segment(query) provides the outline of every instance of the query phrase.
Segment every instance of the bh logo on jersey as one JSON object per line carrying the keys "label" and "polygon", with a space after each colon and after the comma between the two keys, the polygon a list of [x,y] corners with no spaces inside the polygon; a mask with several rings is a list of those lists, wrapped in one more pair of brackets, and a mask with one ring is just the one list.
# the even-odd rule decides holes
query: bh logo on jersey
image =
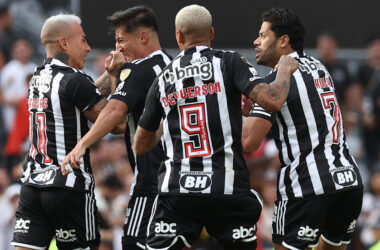
{"label": "bh logo on jersey", "polygon": [[35,183],[40,184],[49,184],[53,183],[53,181],[56,176],[56,170],[54,169],[49,168],[49,169],[44,170],[41,172],[36,172],[32,174],[31,173],[31,178]]}
{"label": "bh logo on jersey", "polygon": [[56,230],[56,240],[62,242],[72,242],[77,240],[75,229],[71,229],[67,230],[59,229],[60,230]]}
{"label": "bh logo on jersey", "polygon": [[14,232],[23,233],[28,233],[29,229],[30,220],[25,220],[21,218],[20,218],[16,221],[14,229]]}
{"label": "bh logo on jersey", "polygon": [[334,182],[339,185],[342,186],[350,186],[357,182],[357,178],[356,174],[351,166],[349,167],[342,167],[331,170]]}
{"label": "bh logo on jersey", "polygon": [[166,223],[163,221],[159,221],[161,222],[155,223],[155,236],[166,237],[172,237],[176,235],[176,223]]}
{"label": "bh logo on jersey", "polygon": [[190,192],[201,192],[209,188],[210,187],[212,182],[211,177],[213,173],[211,170],[211,172],[193,171],[180,171],[180,175],[181,175],[179,182],[180,182],[181,187]]}
{"label": "bh logo on jersey", "polygon": [[301,240],[308,241],[313,241],[318,237],[317,232],[318,234],[319,229],[313,229],[308,226],[304,227],[301,226],[298,232],[298,234],[297,238]]}
{"label": "bh logo on jersey", "polygon": [[254,236],[255,235],[256,227],[256,226],[248,228],[243,228],[245,227],[240,226],[240,228],[232,230],[232,238],[236,240],[239,239],[243,239]]}

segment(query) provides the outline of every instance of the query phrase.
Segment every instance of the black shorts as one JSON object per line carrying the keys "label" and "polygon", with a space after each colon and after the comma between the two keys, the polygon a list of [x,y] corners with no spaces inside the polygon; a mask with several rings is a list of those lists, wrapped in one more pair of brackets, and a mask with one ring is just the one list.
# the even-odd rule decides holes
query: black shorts
{"label": "black shorts", "polygon": [[152,212],[152,217],[149,223],[148,228],[147,249],[167,249],[175,245],[180,249],[184,245],[190,247],[198,238],[204,225],[209,234],[217,240],[226,249],[256,249],[256,223],[260,216],[262,208],[262,201],[259,195],[255,191],[251,190],[244,194],[228,196],[184,196],[180,195],[172,196],[157,196]]}
{"label": "black shorts", "polygon": [[38,188],[26,185],[22,185],[19,204],[16,213],[16,221],[14,229],[13,240],[10,245],[35,249],[44,249],[48,247],[54,235],[56,239],[58,249],[69,249],[94,247],[99,245],[100,241],[100,235],[98,229],[98,223],[96,218],[97,210],[94,194],[86,192],[80,192],[56,188]]}
{"label": "black shorts", "polygon": [[129,201],[127,210],[125,223],[123,228],[123,232],[122,243],[123,249],[136,249],[136,246],[142,249],[145,249],[146,240],[147,236],[147,228],[152,209],[153,204],[156,196],[132,196],[131,200]]}
{"label": "black shorts", "polygon": [[326,196],[319,196],[312,199],[297,199],[285,201],[276,201],[275,205],[272,228],[273,228],[273,243],[281,244],[289,249],[302,249],[315,247],[318,243],[320,235],[324,241],[334,246],[338,246],[350,243],[351,235],[355,228],[356,221],[360,213],[362,204],[363,193],[363,189],[353,189]]}

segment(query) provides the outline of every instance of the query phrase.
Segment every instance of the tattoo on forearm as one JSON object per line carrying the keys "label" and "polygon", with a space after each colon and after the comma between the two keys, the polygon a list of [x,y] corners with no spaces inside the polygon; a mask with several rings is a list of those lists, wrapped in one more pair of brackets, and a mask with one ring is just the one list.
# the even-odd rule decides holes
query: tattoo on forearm
{"label": "tattoo on forearm", "polygon": [[254,101],[258,103],[263,109],[268,109],[270,102],[284,102],[287,98],[290,86],[289,74],[285,73],[278,72],[277,79],[276,77],[276,82],[270,83],[272,84],[261,83],[254,87],[254,88],[250,93],[250,98]]}
{"label": "tattoo on forearm", "polygon": [[101,94],[106,97],[110,95],[112,93],[113,87],[115,81],[114,81],[112,76],[108,74],[103,74],[95,83],[95,84],[98,88]]}
{"label": "tattoo on forearm", "polygon": [[68,65],[69,57],[70,56],[63,51],[57,51],[54,56],[54,58],[59,60],[64,63]]}

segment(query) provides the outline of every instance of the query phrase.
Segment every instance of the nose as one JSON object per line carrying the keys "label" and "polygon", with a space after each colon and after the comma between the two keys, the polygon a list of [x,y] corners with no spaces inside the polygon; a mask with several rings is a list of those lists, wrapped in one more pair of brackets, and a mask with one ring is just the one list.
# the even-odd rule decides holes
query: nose
{"label": "nose", "polygon": [[91,51],[91,48],[89,44],[87,42],[86,47],[86,51],[89,52]]}
{"label": "nose", "polygon": [[117,41],[115,44],[116,51],[122,52],[122,46],[120,46],[120,45]]}
{"label": "nose", "polygon": [[254,40],[253,44],[255,47],[259,45],[259,38],[258,38]]}

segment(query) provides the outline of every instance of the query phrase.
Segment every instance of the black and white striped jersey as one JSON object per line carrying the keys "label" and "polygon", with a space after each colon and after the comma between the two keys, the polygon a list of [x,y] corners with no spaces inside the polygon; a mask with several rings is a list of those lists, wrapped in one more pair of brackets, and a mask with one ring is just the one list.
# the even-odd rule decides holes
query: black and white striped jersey
{"label": "black and white striped jersey", "polygon": [[161,142],[150,151],[143,155],[137,156],[132,149],[133,141],[138,122],[143,111],[146,97],[150,87],[156,78],[161,72],[172,60],[171,56],[162,50],[158,50],[143,58],[127,63],[123,68],[120,74],[120,82],[111,98],[125,102],[128,106],[128,115],[127,130],[125,134],[126,143],[129,161],[134,173],[134,177],[131,188],[130,194],[139,195],[151,195],[157,193],[157,177],[160,164],[165,158],[165,154]]}
{"label": "black and white striped jersey", "polygon": [[[304,55],[300,56],[295,52],[289,55],[298,59],[300,64],[298,69],[291,78],[289,94],[286,102],[280,112],[272,114],[266,111],[256,104],[251,111],[250,116],[263,118],[271,121],[273,125],[271,131],[279,151],[282,167],[279,172],[277,182],[279,199],[284,200],[329,194],[352,188],[362,187],[361,177],[356,163],[349,151],[346,141],[340,109],[335,95],[333,82],[329,73],[323,65],[315,58]],[[272,71],[263,81],[270,82],[276,78],[276,71]]]}
{"label": "black and white striped jersey", "polygon": [[150,131],[156,130],[159,126],[161,118],[164,118],[163,125],[164,146],[168,159],[160,166],[158,184],[160,194],[202,194],[231,195],[249,190],[249,174],[242,154],[241,135],[242,122],[241,101],[241,93],[248,95],[254,86],[261,81],[254,68],[236,52],[216,50],[203,46],[197,46],[182,51],[164,71],[156,79],[149,91],[145,105],[144,113],[140,119],[139,126]]}
{"label": "black and white striped jersey", "polygon": [[102,97],[93,84],[91,78],[82,72],[67,65],[56,59],[48,58],[43,65],[37,68],[29,84],[28,100],[29,120],[29,132],[30,150],[24,162],[24,175],[21,179],[23,183],[39,187],[56,187],[83,191],[92,190],[94,184],[88,150],[81,159],[80,169],[76,169],[71,173],[63,177],[60,170],[60,165],[64,158],[75,146],[80,139],[89,131],[88,122],[83,113],[85,111],[91,109],[93,105],[100,101]]}

